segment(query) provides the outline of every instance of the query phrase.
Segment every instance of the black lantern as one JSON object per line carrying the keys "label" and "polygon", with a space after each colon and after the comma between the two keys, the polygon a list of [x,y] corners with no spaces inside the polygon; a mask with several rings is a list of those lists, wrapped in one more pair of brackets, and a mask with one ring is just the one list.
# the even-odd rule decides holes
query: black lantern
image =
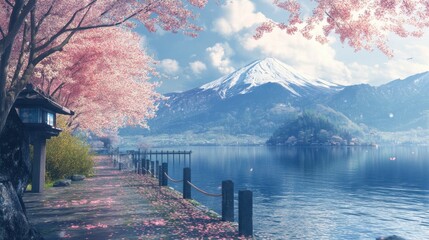
{"label": "black lantern", "polygon": [[34,151],[32,181],[32,192],[42,192],[43,190],[45,180],[46,150],[46,139],[56,136],[62,131],[56,127],[56,114],[73,115],[74,112],[62,106],[56,102],[50,97],[45,94],[39,89],[30,84],[29,84],[21,91],[16,100],[14,106],[16,108],[21,120],[29,134],[30,138],[30,142],[34,147]]}

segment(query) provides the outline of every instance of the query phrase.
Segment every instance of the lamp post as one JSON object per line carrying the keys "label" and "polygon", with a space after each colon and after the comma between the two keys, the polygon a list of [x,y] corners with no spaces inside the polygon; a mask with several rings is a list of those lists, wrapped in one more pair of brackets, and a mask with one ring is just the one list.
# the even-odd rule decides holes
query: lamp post
{"label": "lamp post", "polygon": [[30,84],[28,84],[18,96],[14,105],[30,137],[30,144],[34,146],[34,151],[32,167],[32,192],[41,193],[43,190],[45,181],[46,161],[46,140],[53,136],[57,136],[62,130],[56,127],[56,114],[73,115],[74,112],[62,106],[56,102],[50,97],[45,94],[39,89]]}

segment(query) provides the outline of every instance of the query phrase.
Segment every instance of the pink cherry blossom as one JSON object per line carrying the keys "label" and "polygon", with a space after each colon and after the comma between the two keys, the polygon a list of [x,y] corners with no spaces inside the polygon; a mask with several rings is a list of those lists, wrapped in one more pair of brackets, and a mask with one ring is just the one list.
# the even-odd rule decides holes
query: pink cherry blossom
{"label": "pink cherry blossom", "polygon": [[[369,50],[376,48],[388,56],[393,56],[393,51],[387,45],[388,39],[392,33],[402,37],[421,37],[423,29],[429,27],[429,2],[425,0],[364,0],[360,1],[354,0],[321,0],[313,1],[306,7],[313,6],[310,12],[304,10],[304,7],[296,0],[274,0],[275,5],[287,12],[289,18],[284,22],[271,22],[260,25],[254,37],[258,38],[262,37],[264,33],[271,32],[275,26],[286,30],[287,33],[292,34],[299,32],[306,38],[313,38],[322,43],[326,43],[329,35],[337,35],[341,41],[349,45],[357,51],[362,49]],[[322,33],[315,29],[323,29]]]}
{"label": "pink cherry blossom", "polygon": [[[192,23],[196,16],[193,11],[204,6],[208,0],[105,0],[101,1],[95,0],[10,0],[0,2],[0,131],[2,130],[9,112],[18,94],[30,80],[33,75],[36,66],[43,61],[45,65],[51,65],[51,68],[46,67],[45,74],[58,74],[66,68],[71,68],[70,63],[77,63],[64,58],[46,59],[56,53],[67,50],[66,46],[71,42],[75,42],[74,47],[68,48],[68,53],[74,56],[77,50],[81,51],[78,42],[92,39],[94,43],[96,35],[100,41],[106,36],[94,29],[121,26],[123,30],[132,28],[138,24],[142,24],[150,31],[156,31],[157,29],[194,36],[202,28]],[[130,97],[150,93],[147,101],[135,106],[133,101],[129,106],[129,112],[120,111],[120,117],[116,119],[118,125],[125,123],[144,125],[145,121],[139,121],[135,119],[136,112],[148,112],[143,120],[152,115],[154,108],[151,103],[156,95],[152,94],[154,86],[146,83],[139,86],[138,81],[147,81],[147,74],[144,79],[135,78],[127,80],[127,84],[122,83],[122,87],[132,84],[129,88],[135,87],[139,90],[148,88],[145,92],[136,93]],[[104,96],[89,96],[95,92],[91,92],[86,96],[81,96],[73,98],[75,106],[80,107],[86,99],[96,100],[108,96],[109,92],[105,93]],[[108,84],[121,85],[118,81],[122,67],[118,71],[113,71],[115,75],[111,78],[112,71],[104,73]],[[102,110],[113,109],[124,102],[114,102],[104,104],[103,108],[95,103],[88,108]],[[95,128],[94,126],[112,122],[98,118],[82,128]],[[145,62],[138,62],[147,72],[150,60],[147,56]],[[104,39],[104,47],[116,47],[115,43],[109,45],[108,41],[114,39]],[[114,58],[121,57],[118,52],[103,60],[108,61]],[[99,76],[95,79],[83,79],[87,84],[92,81],[99,80]],[[70,88],[71,92],[76,91],[80,93],[80,89]],[[96,64],[88,68],[99,70]],[[131,61],[129,64],[135,67],[136,61]],[[105,87],[107,83],[100,83],[100,88]],[[81,60],[89,61],[91,56]],[[90,49],[86,44],[86,50],[96,50]],[[117,81],[111,81],[115,76]],[[88,34],[89,30],[96,31]],[[78,67],[71,70],[78,71]],[[94,81],[91,85],[98,85]],[[80,108],[81,115],[85,115]],[[112,62],[112,68],[116,62]],[[92,69],[84,69],[88,72]],[[103,47],[97,50],[102,51]],[[136,42],[133,38],[131,42]],[[147,103],[148,107],[143,105]]]}

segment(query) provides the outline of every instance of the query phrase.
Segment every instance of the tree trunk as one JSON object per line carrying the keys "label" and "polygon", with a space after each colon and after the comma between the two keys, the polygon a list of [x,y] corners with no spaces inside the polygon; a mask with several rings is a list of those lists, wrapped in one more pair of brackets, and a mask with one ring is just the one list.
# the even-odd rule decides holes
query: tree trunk
{"label": "tree trunk", "polygon": [[0,136],[0,239],[41,239],[41,237],[28,221],[22,199],[23,194],[28,182],[30,175],[29,144],[29,139],[19,118],[15,110],[11,110],[6,123]]}

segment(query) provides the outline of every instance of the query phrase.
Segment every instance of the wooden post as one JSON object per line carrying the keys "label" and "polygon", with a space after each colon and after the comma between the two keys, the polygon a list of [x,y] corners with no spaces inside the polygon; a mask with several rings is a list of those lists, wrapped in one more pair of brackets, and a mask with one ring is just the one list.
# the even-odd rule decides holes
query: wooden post
{"label": "wooden post", "polygon": [[168,174],[168,163],[162,163],[161,173],[162,175],[162,185],[160,186],[168,186],[168,178],[164,175],[167,174]]}
{"label": "wooden post", "polygon": [[158,176],[159,179],[159,162],[160,161],[156,160],[155,164],[156,168],[155,166],[156,171],[156,175],[154,176]]}
{"label": "wooden post", "polygon": [[[146,160],[146,168],[149,172],[150,170],[150,160]],[[148,172],[147,172],[148,174],[150,173]]]}
{"label": "wooden post", "polygon": [[246,190],[240,190],[239,193],[239,214],[238,218],[239,224],[239,235],[249,236],[253,236],[253,206],[252,191]]}
{"label": "wooden post", "polygon": [[151,176],[154,177],[155,175],[154,176],[155,172],[155,162],[153,161],[151,161],[151,166],[150,171],[152,172]]}
{"label": "wooden post", "polygon": [[133,150],[132,155],[132,160],[134,164],[134,172],[137,173],[138,173],[138,163],[137,161],[135,152]]}
{"label": "wooden post", "polygon": [[228,221],[233,222],[234,220],[234,185],[232,181],[230,180],[225,180],[227,181],[222,181],[222,221]]}
{"label": "wooden post", "polygon": [[186,199],[192,199],[191,196],[191,187],[189,183],[188,185],[188,181],[191,182],[191,169],[189,168],[184,168],[183,171],[183,198]]}
{"label": "wooden post", "polygon": [[162,166],[158,166],[158,170],[157,174],[158,176],[159,186],[162,186],[162,181],[163,183],[162,176]]}
{"label": "wooden post", "polygon": [[145,159],[141,159],[141,169],[142,167],[141,172],[142,174],[146,174],[145,167],[146,169],[145,165],[145,161],[146,163]]}
{"label": "wooden post", "polygon": [[138,149],[136,161],[138,166],[138,174],[141,175],[142,173],[142,166],[140,158],[141,157],[140,153],[140,149]]}

